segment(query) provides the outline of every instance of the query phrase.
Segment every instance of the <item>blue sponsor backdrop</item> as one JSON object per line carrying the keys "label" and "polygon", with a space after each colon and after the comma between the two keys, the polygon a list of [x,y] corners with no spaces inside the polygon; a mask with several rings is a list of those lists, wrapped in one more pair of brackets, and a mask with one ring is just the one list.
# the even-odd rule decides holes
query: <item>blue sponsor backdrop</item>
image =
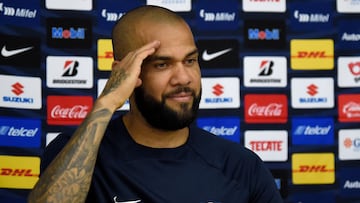
{"label": "blue sponsor backdrop", "polygon": [[[338,133],[339,129],[359,129],[359,122],[338,122],[337,104],[332,108],[293,109],[289,104],[288,122],[281,124],[269,124],[245,123],[244,118],[245,110],[243,106],[245,94],[286,94],[289,100],[292,91],[288,81],[285,87],[277,88],[262,87],[256,88],[243,86],[243,56],[282,56],[287,58],[288,79],[299,77],[331,77],[337,81],[337,67],[331,70],[322,71],[316,70],[292,70],[290,66],[290,40],[295,39],[334,39],[335,48],[334,61],[340,56],[359,56],[360,30],[360,9],[347,13],[337,12],[337,3],[349,4],[350,8],[358,8],[360,2],[356,0],[287,0],[285,12],[243,12],[242,1],[228,0],[192,0],[190,12],[179,12],[191,26],[197,41],[201,44],[200,50],[220,51],[227,48],[206,47],[206,40],[228,41],[235,42],[231,48],[238,51],[233,60],[225,60],[227,55],[212,62],[203,62],[202,73],[204,77],[240,77],[240,108],[226,109],[200,109],[197,125],[211,131],[219,133],[225,138],[243,144],[243,135],[246,130],[287,130],[289,134],[289,157],[294,153],[305,153],[330,152],[335,154],[335,168],[336,180],[334,184],[320,185],[296,185],[291,182],[291,159],[284,162],[267,162],[266,164],[273,172],[285,202],[339,202],[360,202],[360,180],[360,160],[350,160],[339,161],[338,156]],[[108,78],[109,72],[97,70],[97,40],[110,38],[111,28],[116,20],[128,10],[140,5],[146,4],[146,0],[93,0],[91,10],[46,10],[45,1],[35,0],[0,0],[0,49],[4,49],[7,43],[16,44],[20,47],[35,46],[38,52],[37,46],[40,42],[40,58],[37,52],[32,52],[33,56],[30,60],[24,55],[12,61],[4,56],[0,56],[0,75],[41,77],[42,81],[42,91],[43,105],[41,109],[0,108],[0,155],[40,156],[44,148],[47,133],[74,130],[75,126],[49,126],[46,121],[46,98],[50,95],[77,95],[97,97],[97,80]],[[91,56],[94,61],[94,86],[90,89],[50,88],[46,87],[46,59],[48,55],[57,56]],[[78,28],[83,28],[86,40],[73,44],[50,39],[49,30],[53,19],[59,20],[63,25],[64,29],[71,30],[66,23],[79,22]],[[29,190],[0,188],[0,202],[25,202]],[[335,101],[339,94],[360,94],[359,88],[341,88],[335,85]],[[256,41],[250,41],[248,28],[258,29]],[[263,39],[271,32],[274,37],[270,42]],[[6,91],[0,80],[0,93]],[[186,1],[158,1],[160,2],[181,3]],[[72,33],[62,32],[65,38]]]}

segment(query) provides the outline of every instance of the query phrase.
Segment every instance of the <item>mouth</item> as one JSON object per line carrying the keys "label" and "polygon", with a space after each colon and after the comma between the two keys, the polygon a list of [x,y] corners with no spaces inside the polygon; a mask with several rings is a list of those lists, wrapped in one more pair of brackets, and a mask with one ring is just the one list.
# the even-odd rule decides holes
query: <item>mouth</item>
{"label": "mouth", "polygon": [[179,92],[181,93],[172,94],[166,97],[169,99],[177,102],[183,102],[181,103],[187,102],[191,102],[193,98],[193,94],[190,92]]}

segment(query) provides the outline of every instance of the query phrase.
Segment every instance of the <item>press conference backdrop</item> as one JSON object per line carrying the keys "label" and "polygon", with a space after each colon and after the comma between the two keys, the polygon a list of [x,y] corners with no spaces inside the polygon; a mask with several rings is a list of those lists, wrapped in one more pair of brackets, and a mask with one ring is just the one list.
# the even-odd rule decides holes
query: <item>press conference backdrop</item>
{"label": "press conference backdrop", "polygon": [[[199,117],[194,124],[221,137],[241,144],[257,153],[271,170],[285,202],[324,202],[329,203],[342,202],[360,202],[360,32],[360,0],[246,0],[242,1],[230,0],[127,0],[44,0],[0,0],[0,159],[0,202],[26,202],[26,196],[38,179],[40,158],[45,146],[61,132],[72,132],[87,114],[104,86],[109,75],[113,55],[110,38],[111,29],[115,21],[123,16],[128,10],[141,5],[150,4],[164,6],[177,12],[187,20],[193,30],[200,54],[199,59],[202,69],[203,96],[200,105]],[[128,103],[115,113],[122,114],[128,110]]]}

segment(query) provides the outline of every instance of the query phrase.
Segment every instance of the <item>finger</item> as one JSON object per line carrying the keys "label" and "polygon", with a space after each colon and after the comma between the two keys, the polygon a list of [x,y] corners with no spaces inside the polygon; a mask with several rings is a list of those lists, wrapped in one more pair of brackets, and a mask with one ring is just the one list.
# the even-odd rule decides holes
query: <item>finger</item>
{"label": "finger", "polygon": [[160,41],[156,40],[151,42],[147,44],[146,44],[140,48],[136,51],[135,50],[135,54],[141,53],[145,51],[158,48],[160,44]]}
{"label": "finger", "polygon": [[139,49],[134,52],[134,57],[141,63],[136,65],[141,65],[144,60],[150,55],[153,54],[160,45],[160,42],[156,40],[157,41],[154,41],[145,45]]}

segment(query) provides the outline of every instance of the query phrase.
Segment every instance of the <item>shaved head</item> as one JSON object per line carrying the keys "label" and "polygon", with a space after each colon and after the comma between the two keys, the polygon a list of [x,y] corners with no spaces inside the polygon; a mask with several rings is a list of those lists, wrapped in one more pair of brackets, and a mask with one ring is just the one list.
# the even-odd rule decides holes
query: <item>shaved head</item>
{"label": "shaved head", "polygon": [[131,10],[118,20],[113,29],[112,34],[112,40],[114,56],[115,60],[120,60],[125,57],[127,53],[142,46],[147,43],[146,38],[147,35],[152,34],[147,32],[147,28],[157,25],[163,24],[168,25],[176,26],[182,24],[182,25],[186,24],[187,25],[183,18],[178,15],[172,11],[158,6],[147,5]]}

